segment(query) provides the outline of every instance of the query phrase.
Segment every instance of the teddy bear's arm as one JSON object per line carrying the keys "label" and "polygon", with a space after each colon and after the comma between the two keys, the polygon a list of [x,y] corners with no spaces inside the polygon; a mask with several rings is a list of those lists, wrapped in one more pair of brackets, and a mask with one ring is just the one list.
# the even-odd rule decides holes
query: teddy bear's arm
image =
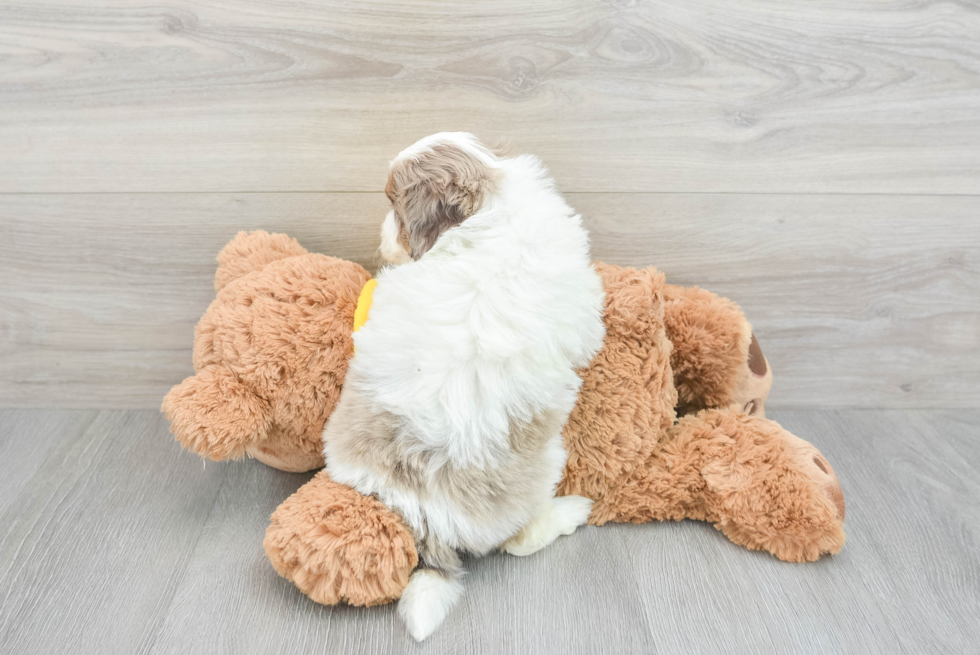
{"label": "teddy bear's arm", "polygon": [[269,430],[270,410],[268,402],[252,393],[227,369],[218,365],[209,365],[170,390],[163,400],[162,410],[170,422],[172,432],[185,448],[202,456],[215,460],[233,459],[242,457],[248,444],[265,438]]}
{"label": "teddy bear's arm", "polygon": [[721,408],[737,403],[748,413],[764,417],[764,407],[772,382],[772,371],[752,331],[752,327],[735,303],[703,289],[665,284],[663,288],[664,308],[664,322],[668,338],[672,343],[671,366],[678,395],[678,414],[682,415],[708,408]]}

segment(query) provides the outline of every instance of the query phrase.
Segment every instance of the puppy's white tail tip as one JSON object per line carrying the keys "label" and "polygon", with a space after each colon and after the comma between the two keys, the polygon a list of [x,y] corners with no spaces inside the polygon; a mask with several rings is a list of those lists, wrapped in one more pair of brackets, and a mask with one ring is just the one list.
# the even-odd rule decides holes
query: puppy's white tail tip
{"label": "puppy's white tail tip", "polygon": [[438,628],[442,623],[450,610],[460,598],[463,588],[459,581],[448,578],[439,571],[428,569],[420,569],[413,573],[398,603],[398,612],[412,637],[418,641],[422,641]]}

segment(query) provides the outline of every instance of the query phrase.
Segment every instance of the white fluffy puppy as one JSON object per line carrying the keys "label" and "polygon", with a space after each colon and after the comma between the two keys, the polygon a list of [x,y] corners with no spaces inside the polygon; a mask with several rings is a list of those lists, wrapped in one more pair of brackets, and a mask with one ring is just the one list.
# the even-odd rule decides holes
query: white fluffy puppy
{"label": "white fluffy puppy", "polygon": [[440,624],[462,591],[459,552],[482,555],[499,546],[518,556],[530,554],[587,521],[592,501],[577,496],[553,497],[567,457],[560,432],[574,404],[580,383],[574,369],[588,365],[604,338],[602,283],[590,264],[589,240],[580,218],[562,199],[541,162],[530,154],[508,158],[494,154],[469,133],[443,133],[427,137],[405,150],[392,162],[386,192],[393,205],[382,229],[382,254],[396,266],[380,271],[367,324],[355,334],[356,354],[350,362],[341,398],[324,431],[325,462],[333,479],[375,497],[400,514],[414,533],[421,561],[397,607],[413,637],[421,641]]}

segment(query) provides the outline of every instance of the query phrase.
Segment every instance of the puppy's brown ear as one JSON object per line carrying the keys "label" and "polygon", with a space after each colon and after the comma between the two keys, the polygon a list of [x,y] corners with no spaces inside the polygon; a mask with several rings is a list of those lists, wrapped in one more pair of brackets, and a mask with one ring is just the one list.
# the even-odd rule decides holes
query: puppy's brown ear
{"label": "puppy's brown ear", "polygon": [[495,170],[477,156],[454,144],[436,144],[415,158],[397,161],[391,169],[387,190],[402,228],[406,233],[411,257],[417,260],[432,247],[440,235],[448,229],[457,225],[479,210],[496,185],[497,177]]}

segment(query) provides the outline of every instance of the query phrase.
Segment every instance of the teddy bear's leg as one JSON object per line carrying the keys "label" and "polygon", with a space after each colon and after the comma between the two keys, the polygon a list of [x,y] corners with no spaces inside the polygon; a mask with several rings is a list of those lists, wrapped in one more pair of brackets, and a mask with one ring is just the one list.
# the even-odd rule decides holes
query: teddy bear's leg
{"label": "teddy bear's leg", "polygon": [[325,604],[347,603],[360,606],[382,604],[399,598],[408,583],[411,572],[419,564],[413,536],[397,515],[375,499],[360,494],[350,487],[333,482],[323,469],[275,510],[265,536],[264,548],[277,573],[291,581],[314,601]]}
{"label": "teddy bear's leg", "polygon": [[259,270],[269,263],[289,257],[301,255],[308,252],[296,240],[284,234],[272,234],[261,230],[250,232],[241,232],[219,252],[217,259],[219,264],[214,281],[215,290],[219,291],[229,283],[253,271]]}
{"label": "teddy bear's leg", "polygon": [[638,470],[609,497],[603,500],[599,511],[612,520],[638,522],[692,518],[710,521],[734,542],[755,550],[766,550],[782,560],[798,562],[816,560],[823,554],[839,552],[844,543],[845,498],[832,467],[815,447],[793,435],[773,421],[745,414],[736,405],[729,409],[707,410],[681,419],[642,469]]}
{"label": "teddy bear's leg", "polygon": [[217,460],[242,457],[250,444],[265,438],[269,431],[270,409],[268,402],[258,397],[238,381],[233,374],[224,367],[212,365],[206,367],[173,388],[164,398],[162,410],[169,420],[174,434],[180,435],[180,441],[185,448],[202,456]]}
{"label": "teddy bear's leg", "polygon": [[746,413],[764,417],[765,402],[772,383],[772,371],[752,331],[752,327],[734,302],[700,288],[664,285],[664,320],[668,337],[672,343],[671,365],[678,394],[678,415],[684,415],[708,408],[719,408],[739,404]]}

